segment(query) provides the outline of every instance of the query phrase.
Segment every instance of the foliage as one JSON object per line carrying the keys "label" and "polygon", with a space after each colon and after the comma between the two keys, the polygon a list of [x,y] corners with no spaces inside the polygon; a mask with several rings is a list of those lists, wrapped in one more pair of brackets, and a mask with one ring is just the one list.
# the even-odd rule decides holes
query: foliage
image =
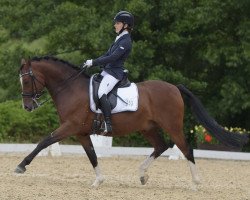
{"label": "foliage", "polygon": [[[114,136],[112,145],[115,146],[135,147],[152,147],[152,145],[144,138],[142,134],[138,133],[135,132],[125,136],[119,137],[115,137]],[[168,134],[164,133],[161,131],[159,131],[159,133],[162,137],[162,138],[168,145],[173,146],[173,143],[172,143]]]}
{"label": "foliage", "polygon": [[208,132],[207,131],[204,127],[200,125],[198,127],[197,125],[193,128],[195,129],[190,131],[190,132],[195,134],[196,143],[199,144],[217,144],[219,143],[217,139],[215,138]]}
{"label": "foliage", "polygon": [[0,117],[1,115],[0,122],[1,126],[0,127],[0,142],[6,142],[4,143],[13,142],[20,142],[18,143],[29,142],[36,143],[44,137],[49,134],[58,127],[58,118],[53,104],[49,103],[45,106],[41,107],[34,112],[30,113],[21,108],[21,101],[8,101],[0,104]]}
{"label": "foliage", "polygon": [[112,146],[116,146],[133,147],[151,147],[151,146],[145,139],[141,134],[135,133],[133,133],[126,136],[120,137],[114,137],[113,140]]}
{"label": "foliage", "polygon": [[18,70],[21,65],[21,54],[25,55],[26,54],[27,55],[25,51],[18,45],[17,45],[14,50],[7,50],[2,48],[2,50],[0,47],[0,61],[1,59],[0,66],[1,73],[0,76],[0,83],[1,81],[0,90],[0,102],[11,99],[20,99],[20,84],[18,74]]}
{"label": "foliage", "polygon": [[[198,144],[219,144],[220,142],[207,131],[204,127],[200,125],[196,125],[193,130],[189,131],[193,134],[194,133],[197,145]],[[227,128],[229,127],[224,127],[225,129],[226,130],[230,132],[235,132],[241,134],[250,133],[250,131],[248,131],[239,127],[233,127]]]}
{"label": "foliage", "polygon": [[[130,72],[130,80],[137,82],[152,79],[159,79],[176,84],[181,83],[185,85],[201,98],[201,100],[213,117],[224,126],[242,127],[250,130],[250,108],[250,83],[249,79],[250,73],[250,36],[249,21],[250,0],[227,0],[223,1],[215,0],[208,1],[178,0],[159,1],[141,0],[112,0],[108,2],[96,0],[56,0],[52,1],[0,0],[0,71],[0,102],[19,98],[20,90],[18,72],[21,58],[52,54],[78,65],[82,64],[84,60],[97,57],[106,51],[115,37],[113,29],[113,17],[120,10],[129,10],[135,15],[135,27],[132,33],[133,43],[133,49],[126,66]],[[192,118],[187,113],[185,121],[185,130],[189,129],[194,123]],[[193,134],[187,134],[189,143],[193,141]],[[36,115],[37,111],[31,114]]]}

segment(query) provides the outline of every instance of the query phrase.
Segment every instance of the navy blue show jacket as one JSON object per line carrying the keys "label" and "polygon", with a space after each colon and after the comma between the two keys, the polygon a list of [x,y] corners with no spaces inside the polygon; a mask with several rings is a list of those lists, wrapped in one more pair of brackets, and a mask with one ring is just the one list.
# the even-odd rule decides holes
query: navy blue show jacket
{"label": "navy blue show jacket", "polygon": [[132,43],[131,39],[130,34],[126,34],[122,36],[119,39],[111,45],[109,49],[105,54],[98,58],[93,60],[93,66],[99,65],[103,65],[104,69],[102,69],[114,77],[119,80],[122,80],[124,74],[123,70],[125,69],[124,67],[124,63],[126,59],[129,55],[131,51],[132,47]]}

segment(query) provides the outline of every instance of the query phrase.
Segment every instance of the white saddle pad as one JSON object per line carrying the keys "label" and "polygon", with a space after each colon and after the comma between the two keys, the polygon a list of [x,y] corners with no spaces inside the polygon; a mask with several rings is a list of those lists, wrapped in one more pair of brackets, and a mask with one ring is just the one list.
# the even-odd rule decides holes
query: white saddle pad
{"label": "white saddle pad", "polygon": [[[119,98],[117,98],[117,103],[116,107],[112,110],[111,109],[111,113],[117,113],[125,111],[136,111],[138,108],[138,97],[139,99],[138,93],[138,89],[136,84],[134,83],[130,83],[132,84],[128,87],[122,88],[118,88],[117,95],[122,98],[125,102],[124,102]],[[100,109],[96,110],[96,106],[95,103],[93,99],[93,90],[92,83],[93,75],[90,80],[89,88],[90,102],[90,108],[93,112],[98,113],[102,113],[102,111]]]}

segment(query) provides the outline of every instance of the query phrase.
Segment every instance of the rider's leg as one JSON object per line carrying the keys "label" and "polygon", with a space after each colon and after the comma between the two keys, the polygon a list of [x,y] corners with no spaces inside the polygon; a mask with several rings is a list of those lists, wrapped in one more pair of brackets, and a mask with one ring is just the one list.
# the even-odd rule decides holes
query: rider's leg
{"label": "rider's leg", "polygon": [[107,133],[109,132],[110,134],[112,131],[111,113],[111,107],[106,94],[102,94],[104,95],[100,98],[100,103],[102,112],[104,117],[105,122],[104,125],[105,125],[104,127],[104,131],[102,132]]}
{"label": "rider's leg", "polygon": [[104,133],[111,132],[112,132],[111,113],[111,108],[110,103],[107,98],[107,95],[119,81],[119,80],[115,78],[111,75],[104,71],[100,74],[104,77],[103,78],[100,84],[98,92],[98,96],[100,100],[101,109],[103,113],[105,121],[105,128]]}

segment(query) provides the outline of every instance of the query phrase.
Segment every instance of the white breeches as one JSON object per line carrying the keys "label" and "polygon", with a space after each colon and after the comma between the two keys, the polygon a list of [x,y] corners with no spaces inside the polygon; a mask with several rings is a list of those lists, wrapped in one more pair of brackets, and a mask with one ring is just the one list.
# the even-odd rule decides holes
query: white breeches
{"label": "white breeches", "polygon": [[99,99],[104,95],[102,94],[106,94],[107,95],[114,87],[119,81],[119,80],[114,77],[106,72],[104,71],[102,71],[101,76],[102,74],[103,78],[101,82],[99,87],[98,94]]}

